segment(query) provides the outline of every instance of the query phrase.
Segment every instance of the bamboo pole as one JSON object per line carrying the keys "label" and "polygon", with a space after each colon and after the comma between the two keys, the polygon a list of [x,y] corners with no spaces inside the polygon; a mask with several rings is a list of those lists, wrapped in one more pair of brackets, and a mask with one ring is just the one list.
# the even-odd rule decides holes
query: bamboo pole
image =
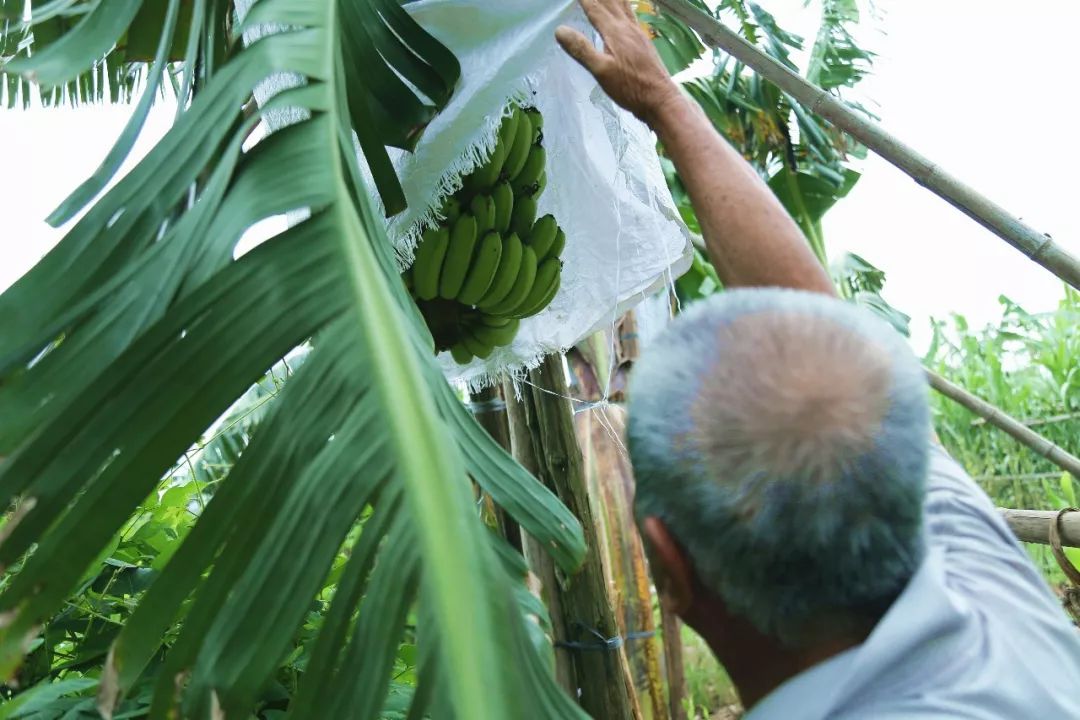
{"label": "bamboo pole", "polygon": [[998,481],[1002,482],[1023,481],[1032,481],[1048,479],[1055,479],[1061,476],[1061,472],[1045,472],[1043,473],[1006,474],[996,475],[984,475],[973,477],[978,482],[989,482]]}
{"label": "bamboo pole", "polygon": [[[1010,528],[1019,540],[1030,543],[1049,544],[1049,531],[1057,516],[1058,511],[1047,511],[1001,508],[999,510]],[[1063,515],[1060,524],[1060,538],[1062,546],[1080,547],[1080,512],[1070,512]]]}
{"label": "bamboo pole", "polygon": [[1080,459],[1008,415],[1003,411],[954,384],[932,370],[926,369],[930,384],[935,390],[958,403],[1008,434],[1019,442],[1080,480]]}
{"label": "bamboo pole", "polygon": [[[1043,417],[1019,419],[1021,423],[1029,427],[1033,427],[1041,425],[1052,424],[1073,420],[1080,419],[1080,412],[1075,413],[1067,413]],[[971,426],[977,426],[986,424],[986,420],[982,418],[976,418],[971,421]]]}
{"label": "bamboo pole", "polygon": [[707,13],[685,0],[656,0],[657,4],[696,31],[706,45],[725,51],[793,97],[810,111],[828,120],[980,224],[1073,287],[1080,289],[1080,261],[1053,240],[1050,235],[1039,232],[883,130],[879,125],[761,51]]}

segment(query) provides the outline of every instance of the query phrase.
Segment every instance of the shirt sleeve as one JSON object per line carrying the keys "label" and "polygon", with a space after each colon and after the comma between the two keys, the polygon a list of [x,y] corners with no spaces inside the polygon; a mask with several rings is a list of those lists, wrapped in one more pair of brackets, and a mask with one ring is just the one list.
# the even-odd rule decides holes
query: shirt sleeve
{"label": "shirt sleeve", "polygon": [[1015,610],[1026,614],[1038,607],[1058,615],[1062,610],[1046,583],[987,495],[939,444],[931,442],[924,514],[928,543],[944,552],[947,577],[952,590],[977,602],[980,607],[992,607],[1004,612]]}

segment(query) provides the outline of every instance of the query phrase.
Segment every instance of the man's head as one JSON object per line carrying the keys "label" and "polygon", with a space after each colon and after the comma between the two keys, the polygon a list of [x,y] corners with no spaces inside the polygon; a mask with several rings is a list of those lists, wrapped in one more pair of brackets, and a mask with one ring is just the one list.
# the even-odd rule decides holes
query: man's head
{"label": "man's head", "polygon": [[822,295],[779,289],[732,290],[694,307],[674,322],[637,364],[632,382],[628,435],[637,484],[635,505],[664,595],[683,614],[705,594],[723,604],[725,612],[750,622],[755,629],[789,646],[802,646],[880,616],[909,580],[922,557],[921,513],[930,433],[925,376],[907,345],[891,328],[864,310]]}

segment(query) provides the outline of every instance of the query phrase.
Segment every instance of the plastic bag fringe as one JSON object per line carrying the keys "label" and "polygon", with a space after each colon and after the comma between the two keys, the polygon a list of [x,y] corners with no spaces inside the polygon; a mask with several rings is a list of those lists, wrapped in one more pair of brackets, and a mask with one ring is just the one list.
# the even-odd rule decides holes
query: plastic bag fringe
{"label": "plastic bag fringe", "polygon": [[387,231],[395,250],[398,267],[403,271],[412,265],[416,247],[424,231],[437,228],[446,218],[440,212],[443,202],[462,188],[462,179],[487,161],[495,149],[497,142],[497,132],[503,121],[509,114],[510,104],[526,105],[530,102],[536,82],[535,77],[527,76],[503,100],[500,111],[487,116],[483,124],[468,141],[466,148],[451,165],[447,167],[439,179],[435,192],[424,213],[407,228],[403,228],[391,217],[387,222]]}
{"label": "plastic bag fringe", "polygon": [[512,382],[520,400],[520,385],[527,381],[528,373],[541,365],[546,357],[553,354],[564,354],[571,348],[561,348],[557,350],[546,349],[537,352],[522,361],[518,355],[510,354],[515,360],[512,364],[501,364],[496,355],[484,365],[472,371],[468,370],[457,380],[472,394],[497,385],[506,379]]}

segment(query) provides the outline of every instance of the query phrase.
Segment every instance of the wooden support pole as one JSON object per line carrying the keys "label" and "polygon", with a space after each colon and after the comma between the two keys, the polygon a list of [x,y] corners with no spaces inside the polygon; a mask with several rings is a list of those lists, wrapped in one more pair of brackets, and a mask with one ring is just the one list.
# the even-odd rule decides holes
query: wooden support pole
{"label": "wooden support pole", "polygon": [[[1019,540],[1032,543],[1049,544],[1049,535],[1050,527],[1059,513],[1055,511],[1046,511],[1002,508],[1000,510],[1009,527]],[[1080,547],[1080,512],[1069,512],[1062,516],[1060,525],[1061,545],[1071,547]]]}
{"label": "wooden support pole", "polygon": [[[470,394],[469,408],[478,422],[497,443],[511,453],[512,451],[506,405],[502,398],[499,387],[492,386]],[[507,513],[496,507],[494,511],[501,533],[518,552],[523,553],[521,528]]]}
{"label": "wooden support pole", "polygon": [[[541,543],[526,532],[522,531],[523,552],[532,573],[539,582],[541,599],[548,610],[555,639],[565,638],[567,634],[559,589],[559,579],[554,561]],[[526,398],[517,399],[513,385],[507,381],[503,386],[503,394],[507,407],[508,428],[511,450],[514,457],[528,472],[539,478],[540,465],[529,426],[529,413]],[[572,659],[565,651],[556,650],[556,681],[572,697],[577,697],[577,685],[574,675]]]}
{"label": "wooden support pole", "polygon": [[1003,411],[954,384],[927,368],[926,372],[932,388],[983,418],[989,423],[1002,430],[1027,447],[1080,480],[1080,459],[1010,416]]}
{"label": "wooden support pole", "polygon": [[825,91],[809,82],[792,70],[755,47],[709,14],[685,0],[655,0],[658,5],[696,31],[706,45],[725,51],[777,86],[812,112],[828,120],[924,186],[1073,287],[1080,289],[1080,261],[1047,235],[1038,231],[976,191],[882,129],[880,125]]}
{"label": "wooden support pole", "polygon": [[560,681],[567,667],[571,668],[574,693],[584,710],[595,719],[633,719],[641,716],[620,641],[613,641],[613,647],[605,647],[601,639],[621,638],[604,577],[599,542],[588,498],[581,452],[577,442],[562,355],[547,356],[542,366],[529,372],[529,383],[522,386],[522,399],[518,401],[509,387],[506,392],[512,446],[515,457],[553,491],[580,521],[585,532],[588,551],[583,567],[572,577],[562,578],[531,550],[532,541],[526,541],[526,556],[544,585],[543,596],[548,605],[558,642],[578,643],[577,647],[557,646],[557,662],[562,666]]}
{"label": "wooden support pole", "polygon": [[681,641],[681,622],[675,614],[661,606],[661,617],[666,676],[668,681],[668,690],[669,712],[672,720],[687,720],[687,713],[683,703],[686,694],[684,665],[683,658],[683,647]]}

